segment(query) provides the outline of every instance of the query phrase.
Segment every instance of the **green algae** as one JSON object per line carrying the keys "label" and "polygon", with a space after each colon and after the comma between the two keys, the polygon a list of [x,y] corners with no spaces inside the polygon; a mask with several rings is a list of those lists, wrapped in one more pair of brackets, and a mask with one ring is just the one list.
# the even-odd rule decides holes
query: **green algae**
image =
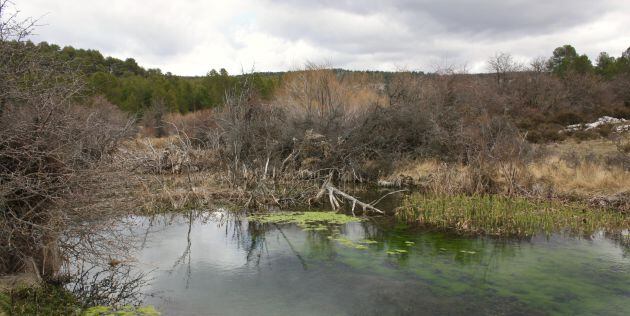
{"label": "green algae", "polygon": [[[555,241],[552,250],[542,244],[520,248],[517,242],[495,240],[491,242],[482,238],[470,238],[448,234],[436,233],[422,234],[411,240],[407,240],[409,236],[392,233],[379,241],[387,250],[365,252],[339,251],[336,259],[366,273],[381,275],[401,280],[411,277],[430,285],[433,292],[443,297],[464,296],[473,296],[485,301],[517,299],[524,306],[539,308],[552,314],[620,314],[630,306],[622,294],[629,292],[630,274],[619,274],[619,270],[627,271],[623,264],[627,259],[620,258],[610,266],[598,259],[601,253],[610,249],[590,247],[588,241],[580,242],[571,239]],[[400,248],[401,244],[409,245],[404,241],[413,241],[414,245],[406,249]],[[600,298],[607,297],[607,301]]]}
{"label": "green algae", "polygon": [[325,231],[329,229],[326,225],[341,225],[353,222],[358,222],[362,219],[343,214],[332,212],[277,212],[279,213],[259,214],[248,216],[248,220],[263,223],[271,223],[276,224],[291,223],[295,224],[304,229],[315,231]]}
{"label": "green algae", "polygon": [[337,242],[341,245],[350,248],[358,249],[359,250],[366,250],[369,248],[368,247],[360,242],[356,242],[344,236],[330,236],[332,240],[336,241]]}
{"label": "green algae", "polygon": [[157,316],[161,315],[154,307],[150,306],[139,307],[129,306],[124,306],[120,309],[116,309],[106,306],[95,306],[97,307],[92,307],[84,311],[81,315],[86,316]]}
{"label": "green algae", "polygon": [[359,243],[366,244],[376,244],[379,242],[375,240],[366,239],[362,239],[364,240],[360,240]]}

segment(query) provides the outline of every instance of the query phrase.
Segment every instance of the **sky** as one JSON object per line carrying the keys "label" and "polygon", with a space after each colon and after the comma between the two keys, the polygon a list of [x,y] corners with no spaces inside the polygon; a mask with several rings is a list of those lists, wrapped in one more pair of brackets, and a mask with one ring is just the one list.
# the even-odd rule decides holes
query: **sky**
{"label": "sky", "polygon": [[280,71],[300,69],[307,62],[354,70],[413,70],[429,72],[450,65],[473,72],[486,72],[488,58],[499,52],[507,52],[523,63],[537,57],[548,57],[556,47],[569,43],[594,60],[602,50],[616,57],[630,46],[630,0],[403,0],[221,0],[12,0],[22,16],[38,18],[39,24],[31,40],[98,50],[105,55],[121,58],[133,57],[143,67],[156,68],[179,75],[203,75],[212,69],[226,68],[230,73],[257,71]]}

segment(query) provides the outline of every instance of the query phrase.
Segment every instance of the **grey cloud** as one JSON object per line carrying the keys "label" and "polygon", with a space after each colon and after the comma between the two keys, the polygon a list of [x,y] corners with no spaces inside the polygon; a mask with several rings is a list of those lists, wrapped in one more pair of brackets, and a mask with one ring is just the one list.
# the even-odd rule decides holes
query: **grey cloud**
{"label": "grey cloud", "polygon": [[[590,0],[558,0],[554,1],[510,0],[482,0],[478,1],[458,0],[449,1],[437,0],[395,0],[387,1],[365,0],[361,1],[343,0],[267,0],[269,11],[258,19],[260,29],[277,37],[292,41],[305,41],[316,47],[325,47],[338,53],[336,57],[343,61],[353,56],[357,58],[367,57],[380,61],[397,61],[384,56],[400,55],[399,61],[410,61],[423,60],[423,67],[440,59],[448,59],[458,63],[468,62],[479,64],[479,52],[499,43],[512,41],[520,38],[542,36],[561,32],[596,20],[604,14],[615,11],[619,3],[613,0],[594,1]],[[551,45],[560,45],[565,43],[551,43]]]}
{"label": "grey cloud", "polygon": [[384,14],[397,21],[403,21],[411,28],[421,27],[428,20],[440,27],[442,31],[462,33],[467,35],[478,33],[501,35],[527,34],[532,35],[553,30],[558,28],[575,26],[590,20],[605,12],[614,10],[616,1],[612,0],[553,0],[543,1],[521,0],[480,0],[476,1],[462,0],[445,1],[441,0],[392,0],[388,1],[368,0],[359,1],[345,0],[268,0],[273,4],[306,11],[332,9],[364,15]]}
{"label": "grey cloud", "polygon": [[416,0],[233,0],[222,2],[199,0],[154,0],[143,3],[137,1],[113,0],[106,2],[98,0],[22,0],[30,15],[47,14],[42,21],[50,26],[42,27],[36,39],[84,48],[94,48],[119,57],[134,57],[142,64],[184,74],[204,74],[208,67],[228,67],[230,72],[240,72],[239,65],[262,60],[261,71],[289,69],[291,63],[315,59],[329,59],[335,67],[393,70],[398,66],[429,71],[436,62],[475,65],[475,71],[483,71],[483,61],[496,51],[507,51],[524,58],[550,55],[554,47],[567,43],[575,44],[579,51],[595,55],[600,51],[608,51],[614,54],[628,46],[628,36],[623,37],[630,13],[630,3],[622,0]]}

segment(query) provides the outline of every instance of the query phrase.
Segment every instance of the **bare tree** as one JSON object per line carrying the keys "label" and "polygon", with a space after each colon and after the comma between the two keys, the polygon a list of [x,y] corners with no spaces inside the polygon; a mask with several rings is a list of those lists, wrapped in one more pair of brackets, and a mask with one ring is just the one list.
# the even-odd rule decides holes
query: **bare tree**
{"label": "bare tree", "polygon": [[519,71],[523,68],[521,64],[515,61],[511,55],[511,54],[501,52],[495,53],[495,55],[489,58],[487,62],[488,64],[489,70],[493,72],[496,76],[497,83],[500,87],[504,86],[507,79],[508,74]]}
{"label": "bare tree", "polygon": [[543,73],[547,71],[547,59],[543,57],[535,57],[530,63],[530,70],[536,73]]}

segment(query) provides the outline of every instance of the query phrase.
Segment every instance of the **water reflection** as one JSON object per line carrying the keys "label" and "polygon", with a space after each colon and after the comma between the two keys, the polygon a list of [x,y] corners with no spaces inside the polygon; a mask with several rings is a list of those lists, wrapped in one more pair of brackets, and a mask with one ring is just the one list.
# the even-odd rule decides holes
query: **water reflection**
{"label": "water reflection", "polygon": [[192,212],[184,215],[163,215],[150,218],[138,218],[137,235],[143,236],[137,266],[140,270],[147,271],[154,269],[152,286],[146,289],[147,293],[160,293],[160,297],[151,297],[144,303],[153,304],[168,315],[268,315],[291,314],[309,315],[492,314],[621,314],[630,309],[630,262],[624,237],[611,240],[607,234],[596,235],[589,240],[553,235],[518,241],[463,237],[441,232],[415,229],[389,219],[374,220],[337,226],[329,226],[316,231],[306,231],[292,224],[262,224],[248,221],[237,214],[225,212]]}

